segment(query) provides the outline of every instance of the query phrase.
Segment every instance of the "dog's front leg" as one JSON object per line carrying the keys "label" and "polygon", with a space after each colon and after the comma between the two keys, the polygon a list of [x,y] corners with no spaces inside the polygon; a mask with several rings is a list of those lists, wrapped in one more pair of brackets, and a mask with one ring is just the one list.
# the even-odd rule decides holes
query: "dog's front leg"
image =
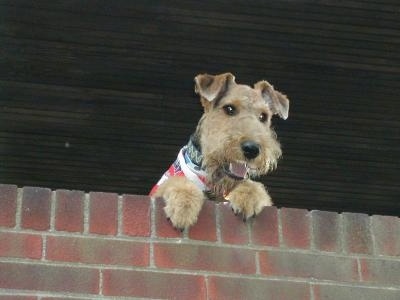
{"label": "dog's front leg", "polygon": [[230,201],[232,209],[236,215],[241,213],[243,217],[243,221],[245,221],[249,218],[255,216],[260,213],[265,206],[271,206],[272,204],[271,198],[265,188],[263,184],[250,180],[246,180],[236,186],[229,194],[226,198]]}
{"label": "dog's front leg", "polygon": [[196,223],[200,211],[204,202],[204,194],[197,186],[185,177],[178,176],[174,176],[167,179],[158,189],[154,196],[157,197],[161,197],[165,200],[165,204],[164,210],[168,219],[170,220],[175,228],[182,230]]}

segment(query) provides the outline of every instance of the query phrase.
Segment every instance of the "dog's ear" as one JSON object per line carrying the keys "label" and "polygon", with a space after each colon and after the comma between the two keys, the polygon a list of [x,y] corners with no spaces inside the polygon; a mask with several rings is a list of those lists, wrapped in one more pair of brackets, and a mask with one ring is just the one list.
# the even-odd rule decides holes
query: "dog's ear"
{"label": "dog's ear", "polygon": [[201,98],[211,102],[219,98],[221,98],[228,89],[230,85],[235,83],[235,78],[233,74],[229,73],[226,73],[218,75],[201,74],[197,75],[194,79],[195,83],[195,92],[201,96]]}
{"label": "dog's ear", "polygon": [[282,118],[286,120],[288,118],[289,110],[289,100],[287,96],[278,91],[273,88],[273,86],[266,81],[258,81],[254,86],[255,89],[259,89],[263,98],[273,113],[273,114],[277,114]]}

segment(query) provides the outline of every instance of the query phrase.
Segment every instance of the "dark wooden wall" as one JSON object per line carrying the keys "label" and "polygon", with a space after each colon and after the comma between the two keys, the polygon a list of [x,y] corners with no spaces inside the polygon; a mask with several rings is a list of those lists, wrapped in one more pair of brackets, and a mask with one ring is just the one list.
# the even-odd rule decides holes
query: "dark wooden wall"
{"label": "dark wooden wall", "polygon": [[200,104],[193,92],[193,77],[199,73],[234,72],[238,82],[251,84],[265,78],[291,98],[291,110],[288,121],[275,120],[274,124],[283,145],[284,154],[277,171],[263,179],[278,206],[304,207],[314,209],[390,214],[400,214],[400,100],[400,2],[396,0],[375,1],[371,0],[336,1],[332,0],[284,1],[133,1],[129,0],[109,1],[36,1],[0,0],[0,182],[58,188],[111,191],[119,193],[146,193],[174,159],[178,150],[186,141],[201,114]]}

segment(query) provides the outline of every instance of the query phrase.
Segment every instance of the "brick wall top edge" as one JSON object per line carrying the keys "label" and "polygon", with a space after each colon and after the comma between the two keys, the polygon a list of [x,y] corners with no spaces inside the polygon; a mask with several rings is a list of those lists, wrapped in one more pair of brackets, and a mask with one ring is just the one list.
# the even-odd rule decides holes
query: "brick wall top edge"
{"label": "brick wall top edge", "polygon": [[[66,189],[62,188],[56,189],[51,189],[47,187],[41,186],[19,186],[12,184],[6,184],[0,183],[0,191],[13,189],[18,190],[22,190],[27,188],[29,189],[48,190],[46,191],[57,192],[57,191],[64,192],[75,192],[84,193],[85,195],[96,194],[105,194],[116,195],[120,197],[143,198],[151,198],[147,195],[135,194],[125,194],[127,193],[120,194],[116,192],[105,192],[100,190],[88,191],[88,192],[80,190],[74,189]],[[278,210],[287,209],[302,211],[310,213],[320,212],[324,212],[335,213],[341,215],[346,214],[353,215],[363,215],[371,217],[373,216],[395,218],[400,218],[400,216],[389,216],[378,214],[367,214],[358,212],[354,212],[346,211],[340,212],[329,210],[308,209],[291,207],[277,207]]]}
{"label": "brick wall top edge", "polygon": [[[15,189],[17,191],[22,191],[26,189],[33,189],[45,191],[56,192],[76,192],[83,193],[89,196],[95,194],[114,195],[120,197],[125,197],[145,199],[145,198],[150,199],[149,195],[134,194],[130,194],[122,193],[124,194],[119,194],[115,192],[93,191],[86,192],[81,190],[73,189],[66,189],[62,188],[56,189],[51,189],[47,187],[41,186],[20,186],[12,184],[6,184],[0,183],[0,200],[2,199],[1,195],[3,191],[7,191]],[[313,214],[321,212],[326,212],[334,214],[342,215],[346,215],[353,216],[351,215],[370,217],[384,217],[391,218],[400,219],[400,216],[389,216],[378,214],[368,214],[357,212],[353,212],[347,211],[339,212],[327,210],[317,210],[300,208],[290,207],[277,207],[277,209],[281,211],[287,209],[300,212],[309,213]]]}

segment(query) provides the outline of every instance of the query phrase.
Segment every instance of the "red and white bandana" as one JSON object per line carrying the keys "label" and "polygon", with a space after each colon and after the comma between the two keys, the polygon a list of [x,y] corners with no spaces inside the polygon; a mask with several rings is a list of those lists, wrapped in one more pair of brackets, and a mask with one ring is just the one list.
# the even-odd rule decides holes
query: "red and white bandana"
{"label": "red and white bandana", "polygon": [[193,163],[190,159],[187,154],[187,145],[180,150],[180,151],[176,160],[170,167],[163,175],[156,185],[154,185],[149,195],[153,197],[155,193],[160,185],[166,181],[169,178],[173,176],[184,176],[194,183],[197,187],[203,191],[207,191],[206,180],[206,175],[205,171]]}

